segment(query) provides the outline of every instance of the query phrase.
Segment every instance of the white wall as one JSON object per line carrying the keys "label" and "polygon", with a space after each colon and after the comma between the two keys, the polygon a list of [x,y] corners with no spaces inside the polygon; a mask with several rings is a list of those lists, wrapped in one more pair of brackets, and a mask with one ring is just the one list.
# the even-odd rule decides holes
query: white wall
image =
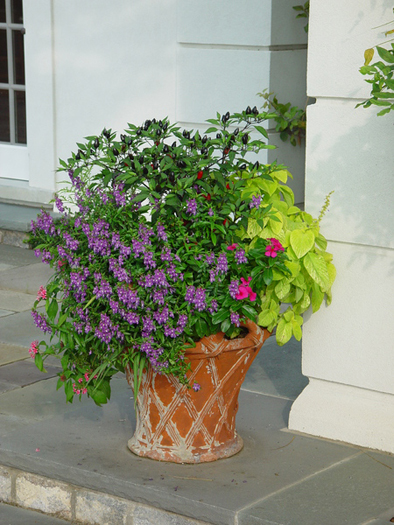
{"label": "white wall", "polygon": [[[105,126],[121,132],[128,122],[141,123],[148,118],[168,116],[171,121],[180,121],[186,128],[205,129],[204,121],[219,112],[243,110],[248,105],[261,107],[263,100],[256,95],[265,88],[275,89],[284,103],[289,101],[302,106],[305,102],[306,35],[303,29],[304,21],[296,19],[293,7],[299,0],[166,0],[94,0],[37,0],[33,2],[24,0],[25,34],[29,182],[16,190],[19,197],[28,200],[47,200],[63,177],[54,175],[59,158],[67,158],[84,136],[98,134]],[[261,160],[271,162],[286,151],[285,158],[296,177],[294,185],[298,201],[303,201],[303,170],[304,160],[302,148],[290,148],[273,135],[272,140],[280,146],[278,153],[265,154]],[[14,187],[5,188],[0,174],[0,197],[16,191]]]}
{"label": "white wall", "polygon": [[292,406],[289,425],[291,429],[386,451],[394,452],[394,389],[392,375],[394,368],[394,205],[394,151],[392,147],[394,114],[378,117],[376,108],[355,108],[356,104],[369,95],[369,86],[358,71],[364,60],[364,49],[386,40],[381,29],[372,29],[392,19],[392,1],[378,0],[374,3],[349,0],[345,3],[335,0],[329,4],[323,0],[312,0],[308,62],[308,95],[316,97],[316,104],[308,108],[308,126],[306,160],[306,208],[316,215],[327,194],[334,190],[329,211],[322,222],[322,232],[327,236],[338,274],[333,290],[333,304],[305,320],[303,342],[303,373],[312,380]]}

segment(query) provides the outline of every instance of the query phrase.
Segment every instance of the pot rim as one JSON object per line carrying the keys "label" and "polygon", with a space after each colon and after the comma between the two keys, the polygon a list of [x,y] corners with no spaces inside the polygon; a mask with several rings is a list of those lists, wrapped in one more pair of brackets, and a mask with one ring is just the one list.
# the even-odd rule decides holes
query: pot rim
{"label": "pot rim", "polygon": [[[230,352],[242,350],[246,351],[263,343],[256,341],[255,335],[260,331],[265,333],[263,341],[265,341],[272,333],[248,319],[240,325],[247,328],[248,332],[245,337],[232,339],[225,339],[225,333],[220,331],[209,336],[204,336],[201,340],[197,341],[195,347],[186,347],[185,352],[185,356],[190,360],[194,360],[204,358],[214,357],[224,352]],[[202,351],[202,348],[206,348],[206,343],[213,338],[216,344],[217,342],[217,350],[211,353]]]}

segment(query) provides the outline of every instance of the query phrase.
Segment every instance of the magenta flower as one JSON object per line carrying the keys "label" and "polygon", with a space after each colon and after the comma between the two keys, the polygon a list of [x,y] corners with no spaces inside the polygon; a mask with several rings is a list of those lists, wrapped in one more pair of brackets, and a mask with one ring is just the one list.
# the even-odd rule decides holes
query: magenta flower
{"label": "magenta flower", "polygon": [[30,356],[34,359],[35,356],[38,352],[38,340],[34,341],[33,341],[30,346],[29,351]]}
{"label": "magenta flower", "polygon": [[265,254],[268,258],[269,257],[275,258],[277,256],[277,252],[273,246],[268,246],[266,249]]}
{"label": "magenta flower", "polygon": [[274,238],[270,238],[267,240],[271,241],[271,244],[266,248],[265,255],[269,257],[275,258],[277,256],[277,252],[280,251],[285,251],[284,248],[278,240]]}
{"label": "magenta flower", "polygon": [[42,286],[41,285],[37,294],[37,300],[45,299],[47,298],[47,294],[46,289]]}
{"label": "magenta flower", "polygon": [[248,289],[251,287],[247,287],[240,285],[238,289],[238,294],[236,295],[236,299],[239,300],[241,300],[247,298],[249,294]]}
{"label": "magenta flower", "polygon": [[238,289],[238,293],[235,298],[238,300],[242,300],[247,298],[248,296],[251,302],[255,301],[257,297],[257,294],[253,291],[249,285],[252,279],[250,276],[247,281],[243,278],[241,278],[241,280],[242,284],[240,285]]}
{"label": "magenta flower", "polygon": [[235,243],[231,244],[231,245],[227,247],[227,250],[231,250],[232,251],[236,249],[238,245]]}

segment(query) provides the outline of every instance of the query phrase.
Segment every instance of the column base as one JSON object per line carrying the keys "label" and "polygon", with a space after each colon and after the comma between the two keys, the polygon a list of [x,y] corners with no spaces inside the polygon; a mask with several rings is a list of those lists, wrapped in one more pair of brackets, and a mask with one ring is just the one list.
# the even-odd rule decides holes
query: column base
{"label": "column base", "polygon": [[317,436],[349,443],[390,453],[394,453],[394,395],[311,378],[309,384],[295,401],[292,406],[289,418],[289,429]]}

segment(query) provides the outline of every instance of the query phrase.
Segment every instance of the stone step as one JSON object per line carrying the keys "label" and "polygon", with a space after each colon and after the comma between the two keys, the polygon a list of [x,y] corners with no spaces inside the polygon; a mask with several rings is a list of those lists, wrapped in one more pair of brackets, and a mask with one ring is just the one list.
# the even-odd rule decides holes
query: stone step
{"label": "stone step", "polygon": [[[30,229],[31,225],[31,221],[36,219],[41,210],[39,206],[33,205],[5,202],[0,202],[0,243],[25,248],[29,248],[29,245],[24,242],[28,238],[27,233]],[[48,210],[48,205],[43,205],[44,208]],[[59,214],[50,213],[55,216]]]}
{"label": "stone step", "polygon": [[100,523],[146,525],[150,524],[175,525],[209,525],[209,523],[166,511],[126,499],[89,489],[55,479],[0,465],[0,501],[7,504],[16,505],[22,508],[39,511],[49,516],[59,518],[59,523],[76,522],[86,525],[94,525]]}

